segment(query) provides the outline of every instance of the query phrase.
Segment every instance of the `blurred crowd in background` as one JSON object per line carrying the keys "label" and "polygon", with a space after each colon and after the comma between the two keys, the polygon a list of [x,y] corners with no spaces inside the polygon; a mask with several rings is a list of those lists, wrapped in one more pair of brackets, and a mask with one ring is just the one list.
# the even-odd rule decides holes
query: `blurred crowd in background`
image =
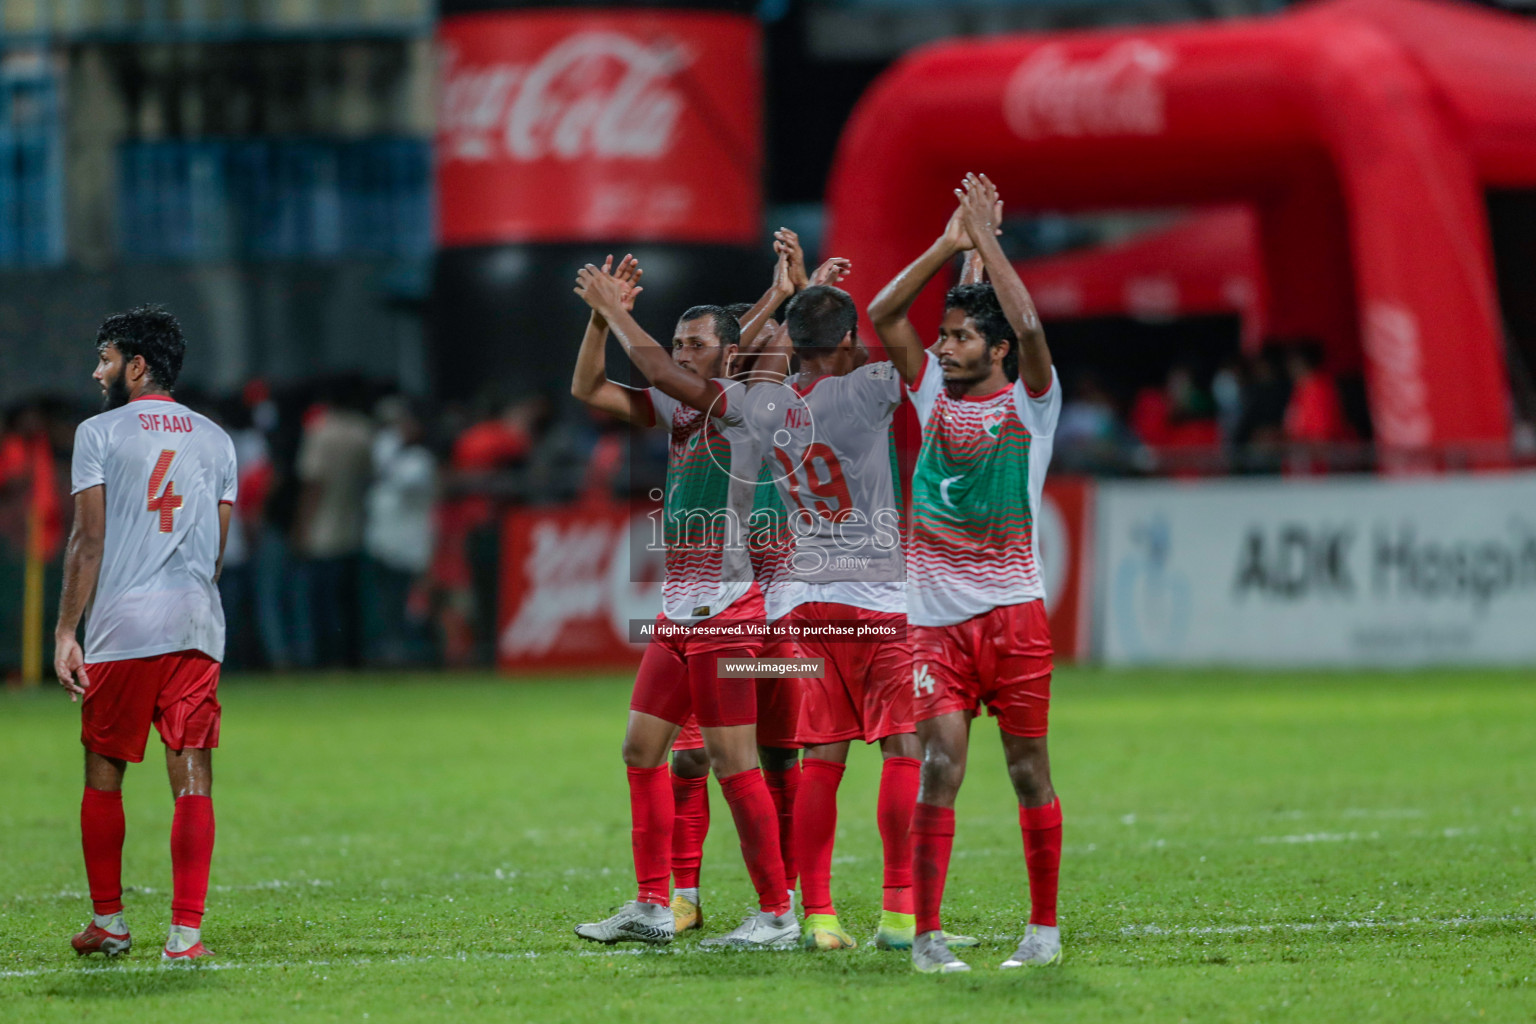
{"label": "blurred crowd in background", "polygon": [[[362,376],[344,375],[281,387],[254,380],[238,393],[217,396],[183,389],[177,398],[221,423],[234,439],[241,481],[221,582],[228,622],[230,667],[288,669],[489,665],[494,659],[500,520],[506,508],[530,504],[642,500],[663,480],[666,450],[661,434],[633,430],[550,395],[487,392],[475,402],[432,405]],[[1320,367],[1316,347],[1292,343],[1204,368],[1195,361],[1175,361],[1162,385],[1127,386],[1088,371],[1068,376],[1056,451],[1058,468],[1115,475],[1163,472],[1318,471],[1329,461],[1307,457],[1313,449],[1336,458],[1340,443],[1363,438],[1338,382]],[[71,512],[69,464],[75,426],[96,408],[47,395],[5,409],[0,441],[0,649],[15,658],[21,569],[27,544],[29,508],[41,510],[39,543],[55,571]],[[51,570],[47,586],[50,617],[58,586]]]}

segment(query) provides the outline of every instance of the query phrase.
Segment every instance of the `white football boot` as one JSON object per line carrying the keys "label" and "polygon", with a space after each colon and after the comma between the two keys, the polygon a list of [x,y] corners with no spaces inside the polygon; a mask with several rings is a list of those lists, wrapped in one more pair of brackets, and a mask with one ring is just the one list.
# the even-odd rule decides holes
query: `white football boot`
{"label": "white football boot", "polygon": [[937,930],[933,930],[916,936],[912,945],[912,961],[915,972],[928,974],[969,972],[971,967],[954,955],[947,944],[944,932]]}
{"label": "white football boot", "polygon": [[700,942],[700,947],[716,950],[723,949],[794,949],[800,940],[800,928],[794,913],[790,910],[778,916],[765,911],[748,916],[739,927],[726,935],[705,939]]}
{"label": "white football boot", "polygon": [[574,932],[581,938],[610,945],[620,942],[630,941],[656,945],[664,945],[671,942],[675,935],[675,924],[672,909],[665,905],[631,901],[623,906],[616,914],[602,921],[577,925]]}
{"label": "white football boot", "polygon": [[1062,955],[1059,927],[1028,924],[1022,940],[1014,953],[999,966],[1004,969],[1023,967],[1039,967],[1055,965],[1061,961]]}

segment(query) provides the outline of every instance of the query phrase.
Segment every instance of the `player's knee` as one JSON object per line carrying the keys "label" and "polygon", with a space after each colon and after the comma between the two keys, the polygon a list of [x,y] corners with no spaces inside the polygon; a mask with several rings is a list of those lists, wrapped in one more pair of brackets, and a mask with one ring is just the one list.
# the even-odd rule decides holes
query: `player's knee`
{"label": "player's knee", "polygon": [[1052,794],[1052,788],[1048,761],[1043,758],[1025,758],[1011,761],[1008,766],[1009,775],[1015,791],[1024,806],[1033,806],[1047,802]]}
{"label": "player's knee", "polygon": [[674,773],[681,778],[700,778],[706,776],[709,772],[710,767],[708,757],[702,748],[675,750],[672,757],[672,768]]}
{"label": "player's knee", "polygon": [[921,775],[923,792],[935,794],[942,793],[951,794],[957,791],[963,779],[965,768],[965,761],[963,756],[941,745],[930,745],[925,752]]}
{"label": "player's knee", "polygon": [[797,761],[799,752],[795,749],[767,747],[759,747],[759,756],[762,768],[767,771],[786,771],[794,768]]}
{"label": "player's knee", "polygon": [[625,766],[629,768],[651,768],[665,763],[665,751],[659,756],[645,744],[633,737],[626,736],[622,746],[621,753]]}
{"label": "player's knee", "polygon": [[756,769],[759,767],[754,757],[735,751],[720,751],[710,755],[709,761],[712,770],[718,780],[723,780],[739,773]]}

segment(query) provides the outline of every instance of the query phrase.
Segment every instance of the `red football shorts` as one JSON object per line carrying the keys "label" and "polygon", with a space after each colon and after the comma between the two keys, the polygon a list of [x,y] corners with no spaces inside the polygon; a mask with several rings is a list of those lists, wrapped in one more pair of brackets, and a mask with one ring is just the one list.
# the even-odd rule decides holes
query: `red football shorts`
{"label": "red football shorts", "polygon": [[[804,681],[798,678],[762,677],[756,683],[757,715],[757,741],[760,746],[781,749],[797,749],[803,746],[797,736]],[[764,645],[759,657],[765,659],[793,659],[805,656],[794,638],[770,633],[770,639]],[[779,620],[779,625],[792,618],[793,613]]]}
{"label": "red football shorts", "polygon": [[1022,737],[1046,736],[1053,665],[1048,622],[1043,601],[1037,600],[1001,607],[949,626],[914,627],[913,681],[918,721],[957,711],[975,712],[984,704],[1005,732]]}
{"label": "red football shorts", "polygon": [[[802,680],[795,678],[759,678],[756,683],[757,742],[761,746],[784,749],[798,749],[801,745],[796,738]],[[695,716],[690,715],[671,746],[674,751],[702,749],[704,745],[702,734]],[[771,639],[763,645],[760,658],[801,658],[798,647],[792,639]]]}
{"label": "red football shorts", "polygon": [[914,706],[912,684],[912,651],[905,614],[873,611],[839,603],[809,602],[798,607],[795,614],[802,623],[846,622],[851,625],[864,623],[893,630],[897,639],[859,640],[842,637],[801,636],[800,645],[804,657],[824,659],[823,678],[804,680],[798,736],[806,746],[861,738],[870,744],[886,737],[914,731]]}
{"label": "red football shorts", "polygon": [[[756,658],[763,644],[761,631],[719,634],[684,630],[666,635],[657,635],[646,647],[632,694],[630,709],[683,726],[692,714],[702,728],[754,724],[756,720],[756,691],[753,677],[719,679],[716,662],[721,658]],[[736,624],[764,624],[764,605],[760,590],[755,586],[725,610],[699,624],[723,628]],[[657,617],[658,625],[672,625],[664,614]]]}
{"label": "red football shorts", "polygon": [[190,650],[136,659],[103,662],[84,666],[89,683],[82,701],[82,744],[86,749],[101,756],[135,762],[142,762],[151,725],[158,730],[167,749],[217,748],[221,710],[216,694],[221,664],[200,651]]}
{"label": "red football shorts", "polygon": [[689,718],[683,725],[672,746],[673,751],[702,749],[704,745],[702,733],[698,725],[696,717],[690,714]]}

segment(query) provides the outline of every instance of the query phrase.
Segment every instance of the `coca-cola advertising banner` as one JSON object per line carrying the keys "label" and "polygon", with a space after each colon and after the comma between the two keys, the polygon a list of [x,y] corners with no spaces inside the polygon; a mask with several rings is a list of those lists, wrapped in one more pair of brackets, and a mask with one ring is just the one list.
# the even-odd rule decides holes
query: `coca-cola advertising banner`
{"label": "coca-cola advertising banner", "polygon": [[759,28],[754,18],[734,14],[646,9],[540,10],[453,15],[440,23],[441,81],[437,145],[440,243],[447,247],[520,242],[623,240],[747,244],[758,237],[761,205],[761,81]]}
{"label": "coca-cola advertising banner", "polygon": [[645,513],[655,508],[596,503],[559,508],[523,509],[509,512],[503,520],[501,554],[501,597],[498,618],[497,663],[503,669],[626,667],[637,663],[644,647],[627,642],[630,619],[653,619],[660,610],[660,582],[664,573],[664,554],[635,564],[654,571],[633,572],[629,545],[643,553],[653,529]]}
{"label": "coca-cola advertising banner", "polygon": [[[509,671],[622,668],[637,665],[644,647],[628,641],[631,620],[650,622],[660,610],[660,584],[664,571],[664,552],[647,547],[655,534],[656,506],[589,503],[557,508],[522,509],[509,512],[503,520],[497,665]],[[1093,482],[1065,478],[1048,481],[1036,531],[1049,599],[1047,605],[1057,660],[1066,661],[1085,657],[1090,647]]]}

